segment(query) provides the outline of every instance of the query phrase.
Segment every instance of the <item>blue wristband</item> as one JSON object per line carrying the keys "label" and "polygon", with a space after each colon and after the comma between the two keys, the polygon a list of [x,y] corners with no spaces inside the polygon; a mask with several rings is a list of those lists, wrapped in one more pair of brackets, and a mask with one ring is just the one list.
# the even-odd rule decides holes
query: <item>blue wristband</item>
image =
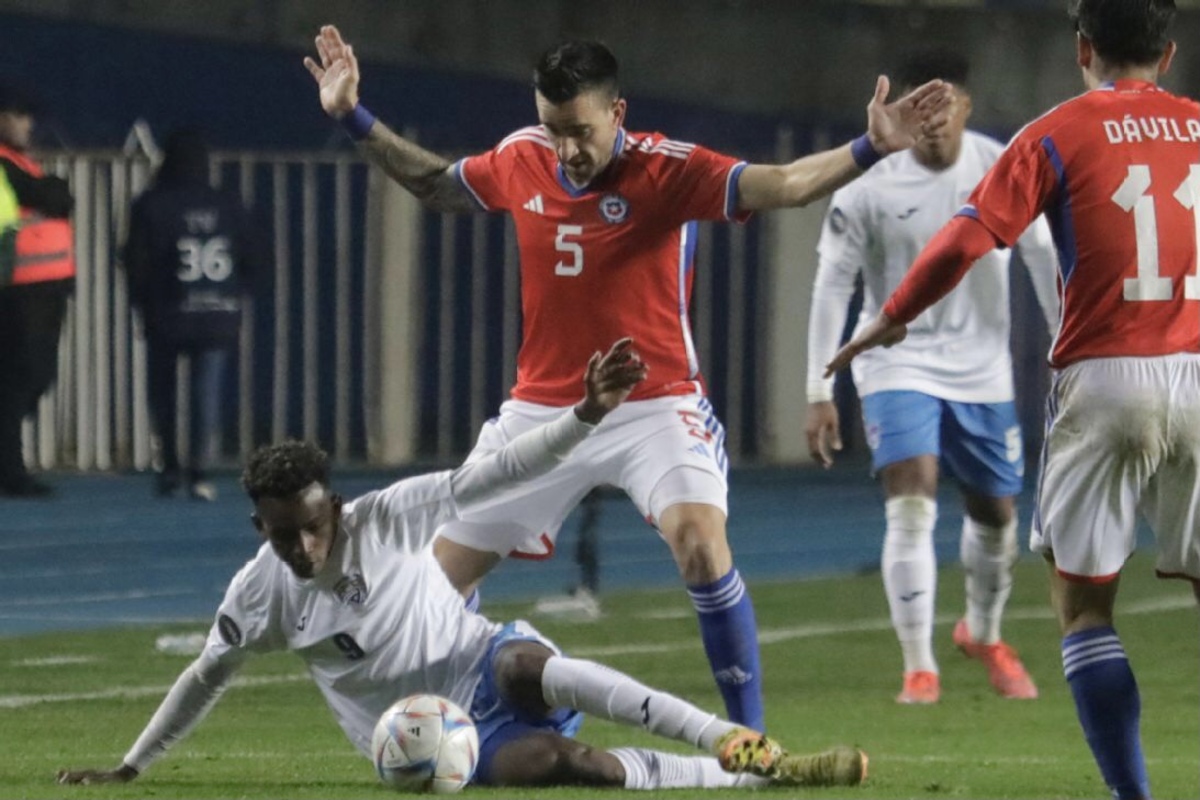
{"label": "blue wristband", "polygon": [[340,121],[342,126],[353,140],[360,141],[365,138],[376,121],[375,116],[362,105],[358,104],[350,113],[343,116]]}
{"label": "blue wristband", "polygon": [[853,159],[859,168],[865,171],[884,157],[878,152],[871,143],[868,135],[864,134],[852,141],[851,146],[851,154]]}

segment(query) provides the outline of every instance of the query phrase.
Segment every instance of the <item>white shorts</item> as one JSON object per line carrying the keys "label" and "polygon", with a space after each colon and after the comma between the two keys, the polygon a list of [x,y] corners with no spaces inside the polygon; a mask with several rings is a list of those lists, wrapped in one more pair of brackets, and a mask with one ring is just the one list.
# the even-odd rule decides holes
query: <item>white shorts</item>
{"label": "white shorts", "polygon": [[[472,504],[470,521],[453,520],[440,528],[438,534],[464,545],[510,557],[550,558],[559,529],[567,515],[595,486],[612,485],[625,490],[640,512],[653,526],[666,508],[679,503],[707,503],[727,513],[727,461],[724,430],[704,395],[685,395],[627,402],[610,414],[586,440],[576,447],[565,461],[545,475],[526,482],[490,500]],[[562,414],[565,409],[510,399],[501,406],[500,415],[485,423],[467,463],[498,450],[513,438]]]}
{"label": "white shorts", "polygon": [[1155,567],[1160,576],[1200,580],[1200,355],[1182,354],[1159,357],[1090,359],[1072,365],[1055,374],[1047,403],[1047,426],[1030,548],[1037,552],[1052,551],[1058,572],[1068,578],[1099,583],[1114,579],[1135,548],[1137,515],[1143,515],[1156,536],[1158,555]]}

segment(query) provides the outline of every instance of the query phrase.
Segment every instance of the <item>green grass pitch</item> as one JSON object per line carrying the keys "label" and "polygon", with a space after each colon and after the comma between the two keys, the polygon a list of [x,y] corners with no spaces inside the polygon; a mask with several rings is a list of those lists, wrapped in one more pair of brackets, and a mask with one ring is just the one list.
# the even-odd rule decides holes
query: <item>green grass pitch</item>
{"label": "green grass pitch", "polygon": [[[812,750],[837,742],[858,744],[872,756],[868,784],[849,790],[763,790],[757,796],[843,798],[1100,798],[1107,796],[1082,737],[1061,672],[1058,631],[1048,611],[1045,569],[1037,559],[1021,562],[1004,634],[1019,650],[1042,691],[1037,701],[1006,701],[992,694],[983,667],[960,656],[950,642],[951,625],[962,606],[962,575],[956,568],[940,572],[936,650],[943,674],[943,702],[933,707],[898,707],[900,662],[877,575],[753,585],[762,642],[769,730],[792,750]],[[154,652],[153,641],[165,628],[29,636],[0,640],[0,798],[386,798],[394,794],[376,782],[371,767],[344,739],[298,660],[287,654],[253,661],[198,730],[132,785],[64,788],[53,783],[56,769],[115,766],[188,659]],[[1148,559],[1139,555],[1125,572],[1117,622],[1142,690],[1144,743],[1156,799],[1200,797],[1200,678],[1197,613],[1186,584],[1153,580]],[[696,623],[682,590],[606,595],[604,619],[591,624],[530,619],[572,654],[594,658],[713,710],[721,708],[698,641]],[[687,748],[609,723],[589,719],[580,738],[600,746],[638,745],[687,752]],[[504,791],[468,788],[468,796],[557,798],[631,796],[622,792],[575,789]],[[745,790],[638,793],[642,797],[746,797]],[[485,611],[496,620],[528,616],[530,605],[486,604]]]}

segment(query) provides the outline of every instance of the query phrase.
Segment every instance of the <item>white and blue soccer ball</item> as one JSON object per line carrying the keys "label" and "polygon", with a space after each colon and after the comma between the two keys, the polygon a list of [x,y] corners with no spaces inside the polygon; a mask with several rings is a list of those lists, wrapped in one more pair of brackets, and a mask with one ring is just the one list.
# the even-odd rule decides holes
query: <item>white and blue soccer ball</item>
{"label": "white and blue soccer ball", "polygon": [[447,699],[433,694],[417,694],[399,700],[382,714],[375,728],[372,741],[373,759],[378,776],[384,784],[403,791],[426,791],[440,794],[460,791],[472,778],[478,761],[479,745],[478,734],[472,720],[459,706]]}

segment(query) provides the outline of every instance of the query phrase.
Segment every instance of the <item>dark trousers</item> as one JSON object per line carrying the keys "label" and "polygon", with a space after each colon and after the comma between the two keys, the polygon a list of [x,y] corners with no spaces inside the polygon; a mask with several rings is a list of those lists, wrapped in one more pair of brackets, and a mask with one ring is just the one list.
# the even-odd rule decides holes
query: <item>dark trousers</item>
{"label": "dark trousers", "polygon": [[229,356],[229,347],[190,343],[182,344],[151,335],[147,340],[148,363],[148,389],[152,424],[160,442],[163,474],[174,477],[180,474],[180,465],[176,435],[178,416],[177,377],[177,360],[180,355],[188,355],[190,363],[190,415],[188,429],[189,456],[185,478],[190,482],[201,480],[210,461],[209,446],[220,424],[221,392]]}
{"label": "dark trousers", "polygon": [[38,400],[57,378],[59,340],[68,297],[74,281],[55,281],[11,286],[0,289],[0,485],[18,484],[29,479],[22,456],[21,427],[23,419],[36,411]]}

